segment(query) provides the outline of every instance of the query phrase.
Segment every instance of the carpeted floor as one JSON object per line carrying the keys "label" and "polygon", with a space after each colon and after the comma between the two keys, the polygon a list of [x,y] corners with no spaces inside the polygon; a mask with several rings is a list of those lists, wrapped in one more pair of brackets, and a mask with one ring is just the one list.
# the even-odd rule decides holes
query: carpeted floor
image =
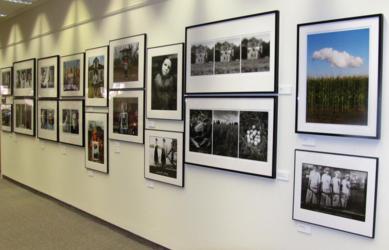
{"label": "carpeted floor", "polygon": [[108,249],[106,250],[134,249],[138,250],[155,248],[152,244],[136,238],[132,239],[126,234],[119,230],[103,224],[90,217],[65,206],[61,205],[54,201],[23,188],[5,179],[0,179],[0,249],[19,250],[47,250],[55,250],[59,249],[74,250],[78,249],[86,250],[90,250]]}

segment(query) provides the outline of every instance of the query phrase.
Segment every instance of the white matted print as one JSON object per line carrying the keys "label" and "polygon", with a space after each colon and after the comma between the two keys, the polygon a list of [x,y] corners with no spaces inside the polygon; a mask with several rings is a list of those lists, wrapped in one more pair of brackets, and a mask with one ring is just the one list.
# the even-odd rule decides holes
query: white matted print
{"label": "white matted print", "polygon": [[128,91],[110,91],[109,110],[109,138],[112,139],[140,143],[144,142],[144,90],[130,90]]}
{"label": "white matted print", "polygon": [[233,93],[237,92],[246,93],[254,92],[273,93],[278,91],[278,11],[269,12],[197,25],[186,27],[186,93]]}
{"label": "white matted print", "polygon": [[38,138],[43,139],[54,141],[58,141],[58,100],[38,100],[37,128]]}
{"label": "white matted print", "polygon": [[378,158],[338,154],[311,151],[295,150],[295,159],[294,193],[293,212],[293,219],[352,233],[372,238],[374,237],[376,194],[378,166]]}
{"label": "white matted print", "polygon": [[1,104],[1,127],[2,131],[8,132],[12,132],[12,104]]}
{"label": "white matted print", "polygon": [[172,132],[152,130],[145,130],[145,178],[151,179],[167,183],[178,186],[183,187],[184,183],[183,156],[183,134],[179,132]]}
{"label": "white matted print", "polygon": [[107,136],[108,114],[104,113],[85,113],[85,137],[86,145],[85,143],[86,168],[91,169],[105,173],[108,173],[108,138]]}
{"label": "white matted print", "polygon": [[185,138],[185,162],[187,163],[255,175],[273,178],[275,177],[276,161],[276,138],[277,97],[248,97],[244,98],[230,97],[214,97],[210,98],[204,97],[186,97]]}
{"label": "white matted print", "polygon": [[145,58],[146,34],[141,35],[133,36],[110,41],[110,45],[109,78],[109,85],[110,89],[144,88],[144,76]]}
{"label": "white matted print", "polygon": [[36,62],[35,57],[34,59],[30,59],[22,61],[16,62],[13,65],[13,95],[16,97],[31,97],[35,96],[35,66]]}
{"label": "white matted print", "polygon": [[85,53],[79,53],[75,54],[61,57],[60,69],[60,97],[80,97],[84,96],[84,63]]}
{"label": "white matted print", "polygon": [[58,98],[58,87],[59,73],[58,75],[59,69],[59,56],[51,56],[53,57],[42,58],[38,59],[37,67],[38,69],[37,73],[38,93],[39,98]]}
{"label": "white matted print", "polygon": [[7,96],[12,95],[12,67],[6,67],[8,68],[4,68],[0,69],[0,95],[3,96]]}
{"label": "white matted print", "polygon": [[108,46],[104,46],[98,48],[90,49],[86,50],[86,61],[85,74],[86,78],[85,91],[85,106],[91,106],[106,107],[108,103],[107,93],[108,85]]}
{"label": "white matted print", "polygon": [[12,130],[16,133],[24,134],[26,135],[35,136],[35,100],[31,98],[26,98],[24,99],[15,99],[14,102],[14,110],[13,123],[14,129]]}
{"label": "white matted print", "polygon": [[182,88],[183,66],[183,51],[184,45],[182,44],[176,44],[152,48],[148,48],[147,59],[147,118],[182,120]]}
{"label": "white matted print", "polygon": [[59,141],[66,144],[70,144],[78,146],[84,146],[84,128],[83,124],[84,124],[83,118],[84,118],[84,100],[59,100]]}

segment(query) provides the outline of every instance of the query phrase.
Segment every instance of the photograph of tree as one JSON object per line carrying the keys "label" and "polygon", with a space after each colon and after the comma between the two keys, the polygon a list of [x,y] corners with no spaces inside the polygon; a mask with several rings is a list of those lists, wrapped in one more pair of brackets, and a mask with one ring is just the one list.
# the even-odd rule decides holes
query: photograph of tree
{"label": "photograph of tree", "polygon": [[236,111],[214,111],[213,118],[213,154],[218,155],[233,157],[237,157],[238,153],[238,135],[239,129],[238,125],[239,121],[239,113]]}
{"label": "photograph of tree", "polygon": [[368,117],[369,61],[369,28],[313,34],[307,35],[307,93],[306,122],[357,125],[366,125]]}
{"label": "photograph of tree", "polygon": [[139,77],[138,75],[139,59],[139,42],[134,42],[136,43],[131,43],[114,47],[114,61],[113,82],[120,82],[137,81]]}

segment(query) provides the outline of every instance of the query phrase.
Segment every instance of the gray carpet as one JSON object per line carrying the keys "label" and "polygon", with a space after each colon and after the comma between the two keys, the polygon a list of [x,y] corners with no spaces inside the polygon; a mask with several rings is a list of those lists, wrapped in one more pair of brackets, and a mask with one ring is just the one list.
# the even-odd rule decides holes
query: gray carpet
{"label": "gray carpet", "polygon": [[66,249],[94,250],[101,249],[117,250],[124,249],[156,249],[151,244],[134,236],[132,240],[129,235],[119,230],[103,224],[96,220],[47,198],[23,188],[5,179],[0,179],[0,249],[22,250],[27,249],[47,250]]}

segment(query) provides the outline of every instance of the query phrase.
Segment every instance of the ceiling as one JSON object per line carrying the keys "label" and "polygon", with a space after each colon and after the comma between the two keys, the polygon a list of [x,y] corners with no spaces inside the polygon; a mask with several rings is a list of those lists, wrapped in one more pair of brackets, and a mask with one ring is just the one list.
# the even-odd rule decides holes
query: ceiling
{"label": "ceiling", "polygon": [[5,17],[0,17],[0,22],[2,22],[11,18],[17,15],[34,8],[47,1],[49,0],[32,0],[32,4],[31,5],[12,3],[7,1],[1,0],[0,1],[0,13],[3,13],[8,15]]}

